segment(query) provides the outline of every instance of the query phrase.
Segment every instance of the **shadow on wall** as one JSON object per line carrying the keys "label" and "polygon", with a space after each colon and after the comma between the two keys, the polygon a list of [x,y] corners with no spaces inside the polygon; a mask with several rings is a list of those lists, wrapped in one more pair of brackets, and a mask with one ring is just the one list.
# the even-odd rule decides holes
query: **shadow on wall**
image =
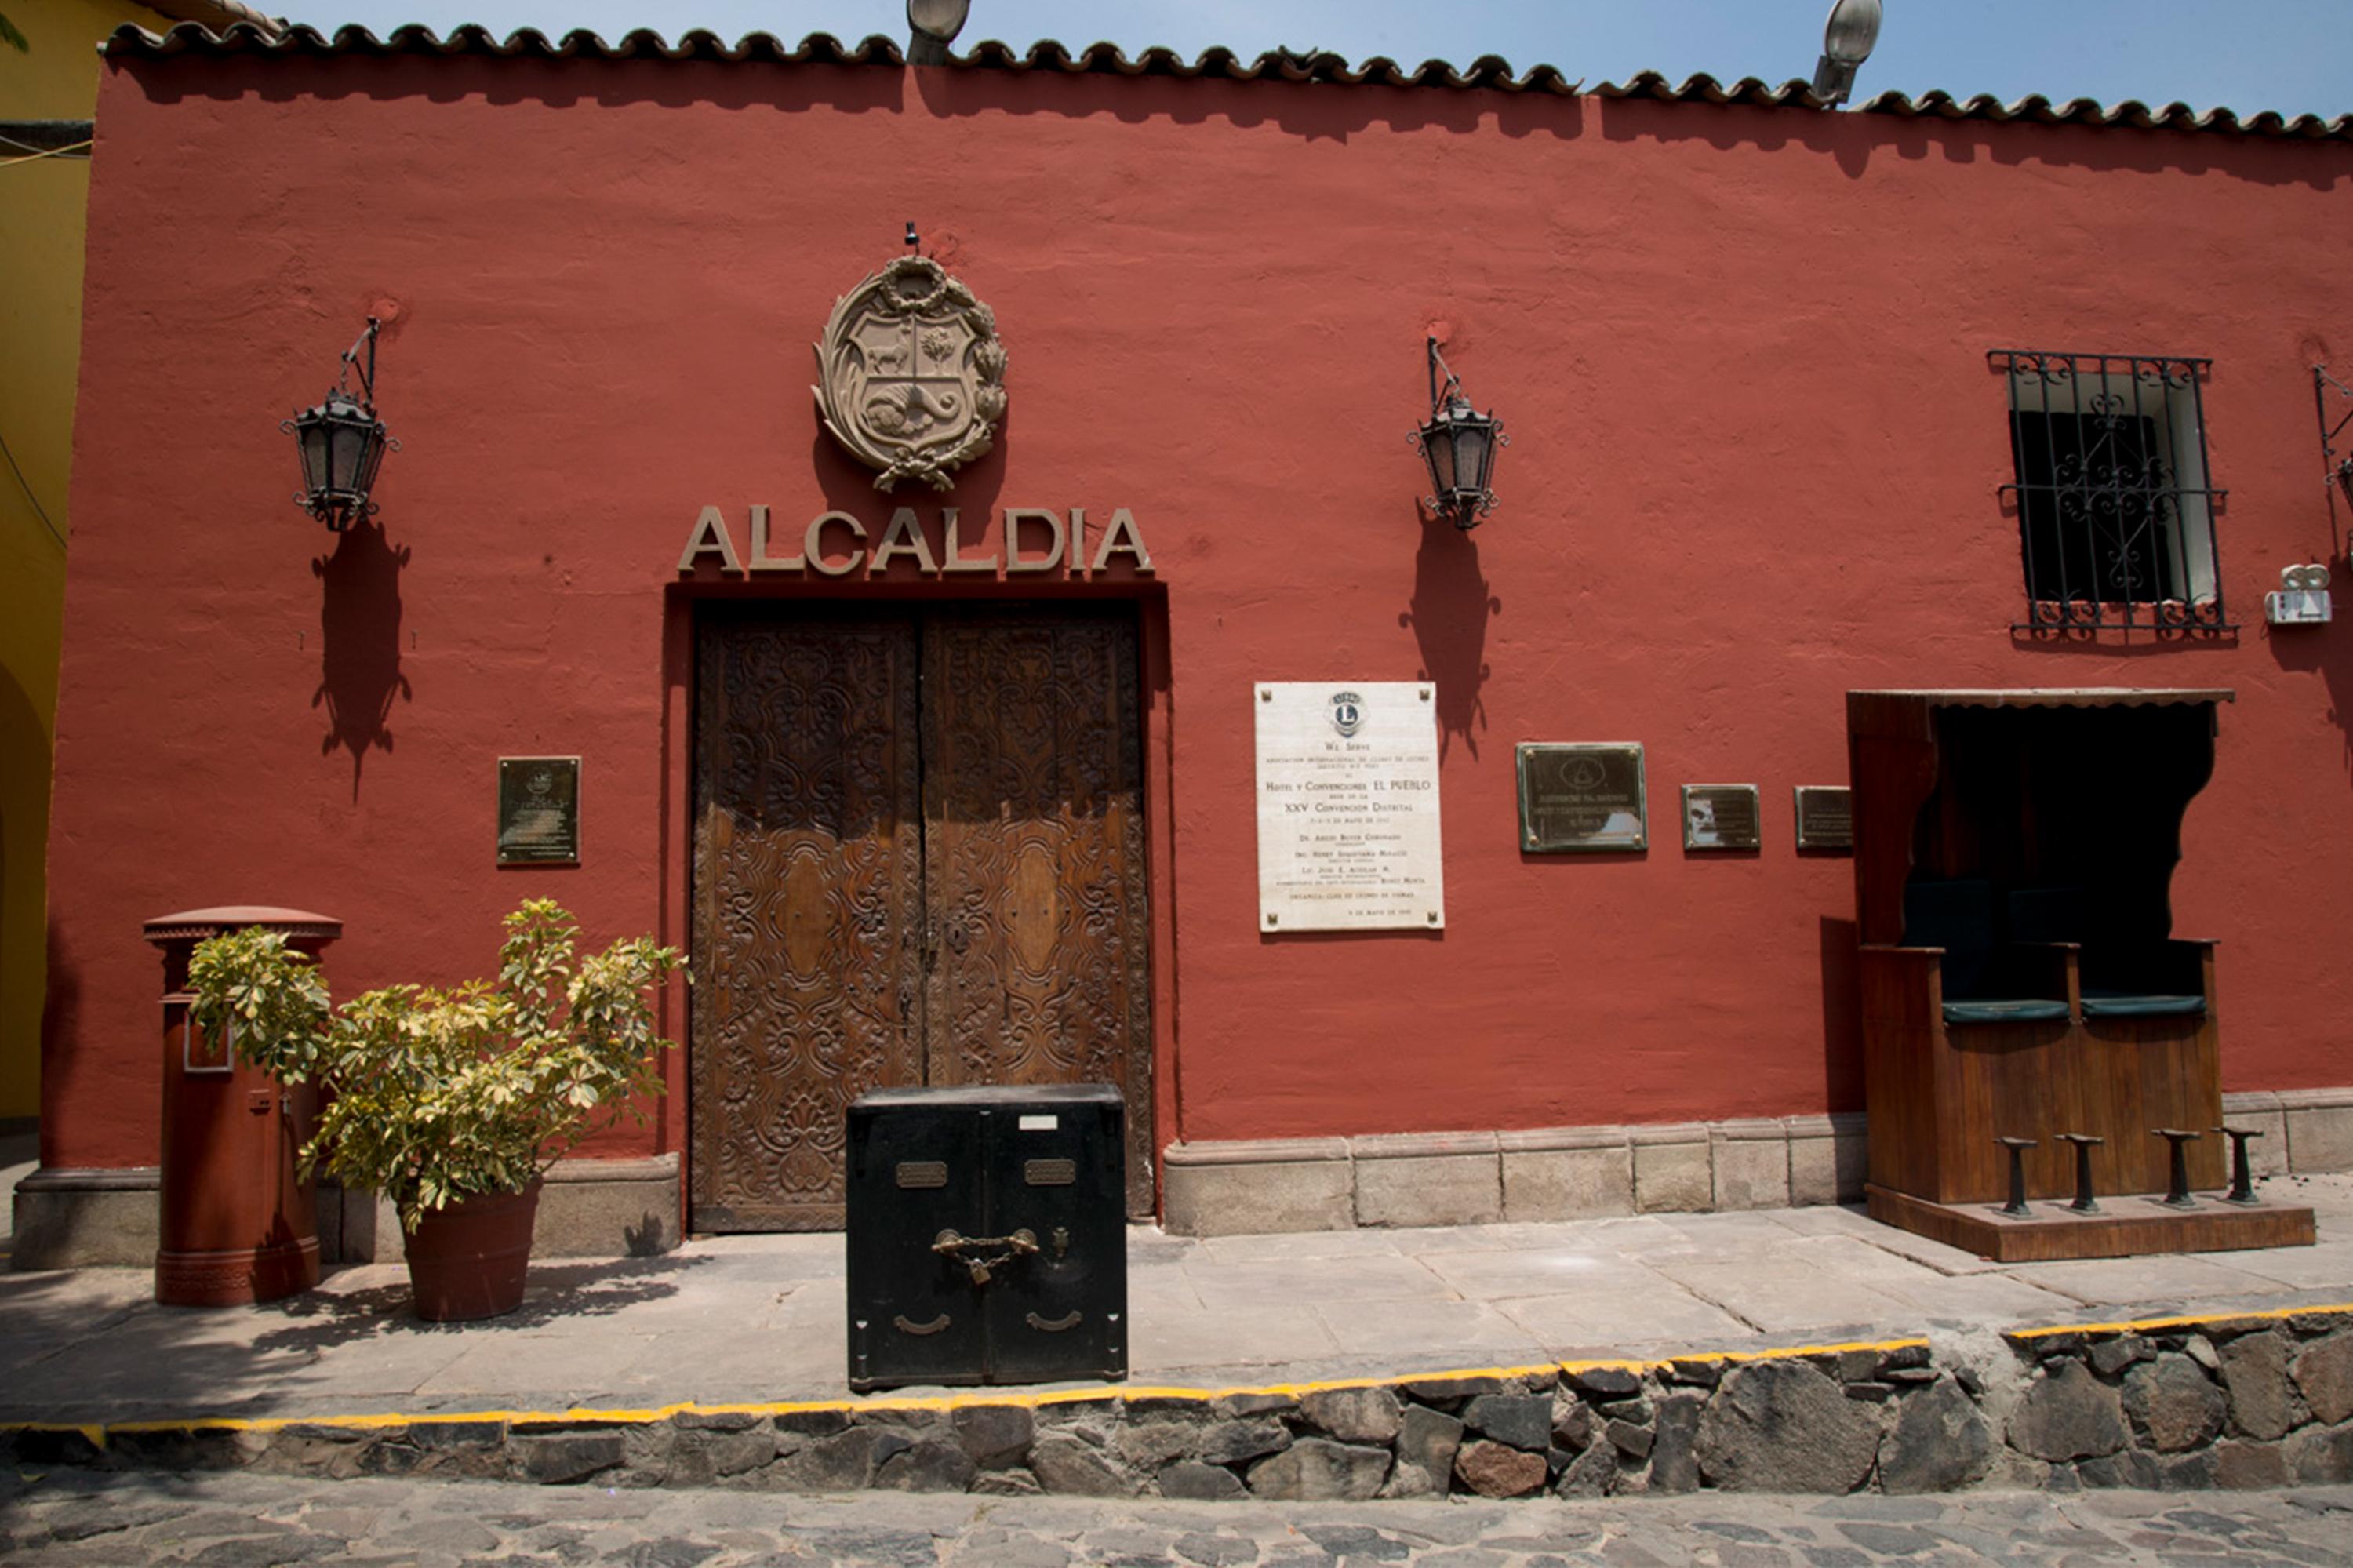
{"label": "shadow on wall", "polygon": [[[703,104],[736,112],[789,116],[821,109],[835,113],[925,114],[937,119],[1022,114],[1196,124],[1217,120],[1245,131],[1267,126],[1303,140],[1344,143],[1368,132],[1438,129],[1466,136],[1491,126],[1505,137],[1572,140],[1583,133],[1587,102],[1555,90],[1556,71],[1533,90],[1348,87],[1328,80],[1156,79],[1151,91],[1115,71],[1007,68],[1015,55],[976,67],[912,72],[887,63],[833,65],[809,60],[780,71],[714,60],[669,62],[649,71],[634,60],[568,62],[555,69],[539,59],[443,54],[425,56],[431,69],[419,70],[417,57],[345,55],[305,82],[304,93],[329,103],[350,98],[565,106],[653,103],[676,110]],[[202,70],[138,68],[137,89],[153,103],[190,100],[281,101],[291,96],[280,59],[214,54]],[[1504,61],[1469,67],[1480,82],[1519,79]]]}
{"label": "shadow on wall", "polygon": [[1911,117],[1854,110],[1834,114],[1741,104],[1705,108],[1637,97],[1607,101],[1599,132],[1608,142],[1702,142],[1721,152],[1796,148],[1831,158],[1849,179],[1862,179],[1876,157],[1917,164],[1939,156],[1946,164],[2082,168],[2099,173],[2180,174],[2233,178],[2265,185],[2300,185],[2321,190],[2336,189],[2342,177],[2341,164],[2296,154],[2297,142],[2275,142],[2229,132],[2144,132],[2126,128],[1974,121],[1956,123],[1933,111]]}
{"label": "shadow on wall", "polygon": [[38,1062],[46,916],[44,874],[51,758],[47,731],[13,673],[0,668],[0,1120],[36,1115],[38,1109]]}
{"label": "shadow on wall", "polygon": [[[2332,626],[2260,628],[2273,658],[2283,670],[2321,674],[2330,696],[2329,719],[2340,731],[2342,758],[2349,782],[2353,780],[2353,644],[2341,635],[2332,635]],[[2342,602],[2349,597],[2345,568],[2339,563],[2332,572],[2331,594]]]}
{"label": "shadow on wall", "polygon": [[[51,915],[45,922],[46,947],[45,986],[41,1001],[39,1044],[42,1098],[46,1105],[62,1105],[70,1090],[76,1054],[66,1044],[79,1033],[79,969],[58,921]],[[51,1118],[43,1118],[41,1163],[52,1164],[49,1137],[56,1124]]]}
{"label": "shadow on wall", "polygon": [[1423,662],[1419,676],[1435,685],[1441,762],[1458,736],[1475,761],[1478,756],[1478,733],[1487,727],[1482,691],[1491,670],[1483,656],[1488,620],[1504,609],[1481,571],[1475,536],[1442,522],[1423,521],[1412,598],[1398,622],[1414,632]]}
{"label": "shadow on wall", "polygon": [[322,678],[311,705],[325,705],[330,725],[320,747],[323,756],[345,747],[353,759],[353,800],[357,801],[365,755],[370,748],[392,750],[393,736],[386,726],[394,699],[414,700],[410,683],[401,672],[399,576],[410,561],[410,548],[392,549],[380,524],[363,520],[339,535],[333,554],[312,560],[313,573],[322,580]]}

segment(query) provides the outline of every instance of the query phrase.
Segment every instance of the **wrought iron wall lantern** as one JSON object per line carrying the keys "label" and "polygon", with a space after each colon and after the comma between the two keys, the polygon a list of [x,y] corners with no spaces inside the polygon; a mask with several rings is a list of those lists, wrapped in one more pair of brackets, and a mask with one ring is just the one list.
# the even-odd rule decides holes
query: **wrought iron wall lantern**
{"label": "wrought iron wall lantern", "polygon": [[[355,520],[377,511],[369,496],[385,450],[399,450],[399,441],[389,438],[373,403],[379,318],[370,317],[363,334],[343,354],[337,381],[322,403],[281,422],[281,429],[296,437],[305,490],[294,501],[332,531],[343,532]],[[356,397],[346,385],[354,370],[361,381]]]}
{"label": "wrought iron wall lantern", "polygon": [[1460,381],[1444,362],[1435,335],[1427,338],[1430,398],[1430,418],[1414,433],[1429,471],[1433,493],[1422,502],[1437,515],[1450,519],[1459,530],[1472,529],[1491,511],[1496,500],[1490,485],[1497,448],[1510,443],[1493,413],[1479,414],[1461,392]]}
{"label": "wrought iron wall lantern", "polygon": [[2353,504],[2353,451],[2340,455],[2337,443],[2353,419],[2353,408],[2348,408],[2331,418],[2337,405],[2332,403],[2328,395],[2332,390],[2343,400],[2353,403],[2353,388],[2334,377],[2324,364],[2313,366],[2315,391],[2327,471],[2324,485],[2334,483],[2344,494],[2349,506]]}

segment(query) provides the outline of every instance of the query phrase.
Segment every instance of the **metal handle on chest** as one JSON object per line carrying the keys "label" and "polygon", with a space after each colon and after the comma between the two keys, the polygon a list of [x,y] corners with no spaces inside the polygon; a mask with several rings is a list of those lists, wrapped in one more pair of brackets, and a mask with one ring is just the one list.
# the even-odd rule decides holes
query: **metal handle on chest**
{"label": "metal handle on chest", "polygon": [[1034,1255],[1039,1250],[1034,1233],[1025,1227],[1008,1236],[966,1238],[952,1228],[940,1232],[930,1250],[965,1264],[975,1286],[988,1285],[995,1269],[1020,1256]]}

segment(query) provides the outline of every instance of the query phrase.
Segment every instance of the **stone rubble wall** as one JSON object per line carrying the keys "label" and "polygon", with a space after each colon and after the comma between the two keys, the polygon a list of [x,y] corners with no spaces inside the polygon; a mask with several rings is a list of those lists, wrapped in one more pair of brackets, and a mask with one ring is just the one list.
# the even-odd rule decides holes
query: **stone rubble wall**
{"label": "stone rubble wall", "polygon": [[616,1487],[700,1487],[817,1493],[875,1489],[982,1494],[1282,1500],[1620,1496],[1643,1492],[1918,1493],[2000,1488],[2265,1489],[2353,1480],[2353,1307],[2348,1307],[1686,1358],[1654,1363],[1592,1363],[1250,1392],[1108,1391],[628,1412],[0,1427],[0,1457],[21,1464],[267,1470],[332,1478],[400,1474]]}

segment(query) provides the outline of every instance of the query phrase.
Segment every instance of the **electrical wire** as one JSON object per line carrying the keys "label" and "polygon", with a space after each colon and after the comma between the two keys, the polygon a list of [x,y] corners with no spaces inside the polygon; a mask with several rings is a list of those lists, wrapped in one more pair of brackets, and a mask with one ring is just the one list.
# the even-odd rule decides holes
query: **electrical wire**
{"label": "electrical wire", "polygon": [[[37,143],[22,142],[5,135],[0,135],[0,146],[14,148],[23,153],[37,154],[53,152],[57,150],[43,148]],[[85,159],[90,154],[86,151],[80,154]]]}
{"label": "electrical wire", "polygon": [[87,155],[95,142],[93,138],[69,145],[32,154],[26,156],[0,159],[0,168],[26,164],[43,159],[71,154],[78,152]]}
{"label": "electrical wire", "polygon": [[24,153],[32,154],[52,151],[35,143],[23,142],[4,134],[0,134],[0,144],[15,148]]}
{"label": "electrical wire", "polygon": [[8,467],[37,516],[62,549],[69,549],[67,538],[48,515],[22,471],[4,437],[0,437],[0,457],[5,457]]}

